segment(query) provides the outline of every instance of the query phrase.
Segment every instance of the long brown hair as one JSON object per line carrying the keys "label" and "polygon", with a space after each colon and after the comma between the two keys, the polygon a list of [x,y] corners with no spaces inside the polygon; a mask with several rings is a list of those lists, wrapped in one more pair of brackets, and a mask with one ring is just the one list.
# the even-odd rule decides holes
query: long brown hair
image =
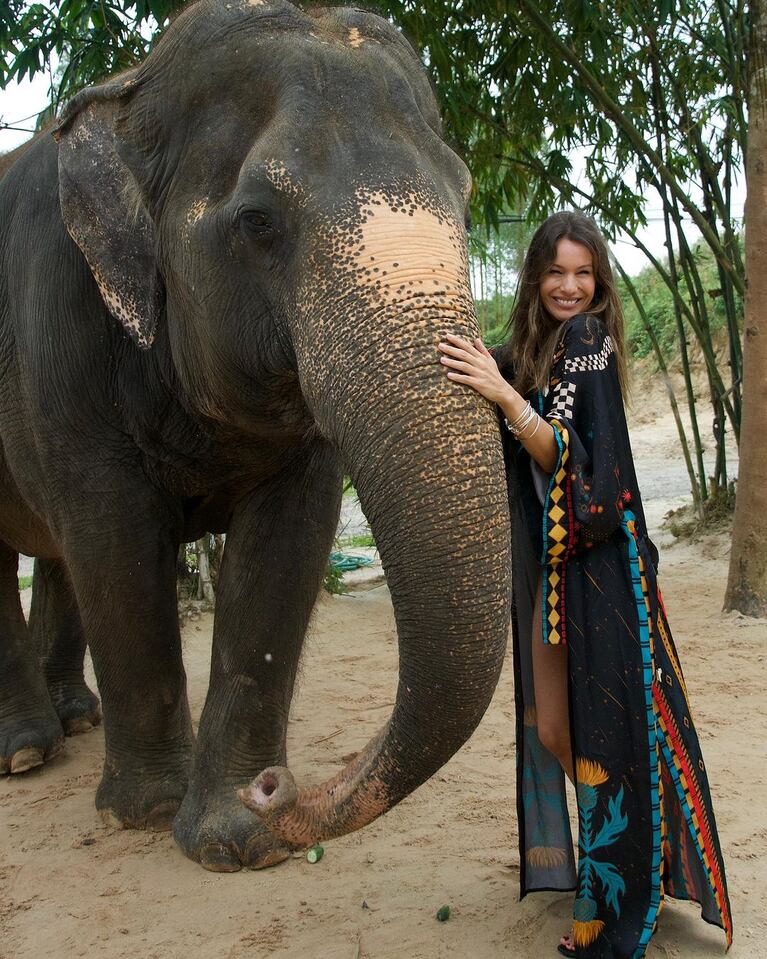
{"label": "long brown hair", "polygon": [[597,316],[605,323],[612,341],[617,362],[620,383],[624,398],[628,397],[628,383],[625,355],[624,321],[621,303],[617,293],[606,243],[594,221],[583,213],[566,211],[554,214],[544,221],[534,234],[524,261],[518,284],[516,298],[507,326],[511,338],[498,352],[499,365],[510,363],[514,371],[514,386],[521,393],[547,388],[552,357],[563,325],[547,313],[540,300],[540,281],[556,258],[556,248],[560,240],[567,239],[586,247],[592,255],[595,283],[594,297],[587,312]]}

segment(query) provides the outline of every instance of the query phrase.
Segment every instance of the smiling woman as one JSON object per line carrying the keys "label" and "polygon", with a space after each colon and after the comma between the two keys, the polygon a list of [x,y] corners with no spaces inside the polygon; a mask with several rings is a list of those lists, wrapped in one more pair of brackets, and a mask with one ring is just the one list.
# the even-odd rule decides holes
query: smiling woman
{"label": "smiling woman", "polygon": [[604,320],[614,348],[622,396],[628,397],[628,378],[626,373],[622,308],[616,291],[607,247],[597,228],[589,218],[567,213],[559,213],[548,218],[535,233],[525,258],[518,286],[518,293],[509,322],[511,334],[508,348],[514,356],[515,384],[522,394],[534,389],[547,390],[550,371],[550,360],[561,331],[560,323],[586,311]]}
{"label": "smiling woman", "polygon": [[[475,389],[498,406],[506,422],[504,436],[512,525],[515,694],[517,702],[518,802],[522,894],[537,890],[576,890],[572,929],[558,944],[562,955],[591,959],[642,958],[666,895],[700,902],[703,916],[733,936],[726,883],[703,760],[657,580],[658,554],[647,533],[622,403],[624,373],[622,316],[604,242],[593,221],[579,214],[559,213],[548,219],[534,235],[523,269],[510,342],[492,356],[481,343],[450,335],[440,348],[449,379]],[[563,773],[576,785],[579,818],[578,867],[576,872],[565,799]]]}
{"label": "smiling woman", "polygon": [[542,306],[553,319],[563,322],[588,309],[593,300],[596,286],[591,251],[580,243],[564,237],[557,244],[555,258],[540,281],[540,294]]}

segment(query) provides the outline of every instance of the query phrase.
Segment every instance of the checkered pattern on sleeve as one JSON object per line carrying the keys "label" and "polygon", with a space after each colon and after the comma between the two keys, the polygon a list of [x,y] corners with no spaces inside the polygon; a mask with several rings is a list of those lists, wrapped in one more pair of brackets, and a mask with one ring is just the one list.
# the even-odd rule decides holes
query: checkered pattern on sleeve
{"label": "checkered pattern on sleeve", "polygon": [[573,415],[575,393],[577,384],[562,380],[554,388],[552,392],[552,404],[547,416],[563,419],[572,419]]}
{"label": "checkered pattern on sleeve", "polygon": [[600,371],[607,367],[609,356],[613,353],[614,349],[609,335],[605,337],[602,349],[597,353],[584,356],[572,357],[565,359],[564,374],[592,371]]}

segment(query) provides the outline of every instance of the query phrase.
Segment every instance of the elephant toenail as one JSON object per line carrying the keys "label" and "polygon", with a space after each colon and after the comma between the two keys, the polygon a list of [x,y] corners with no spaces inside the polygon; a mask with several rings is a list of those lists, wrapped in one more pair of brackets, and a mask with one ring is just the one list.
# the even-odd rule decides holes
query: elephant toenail
{"label": "elephant toenail", "polygon": [[83,734],[90,731],[94,728],[92,723],[89,720],[82,717],[78,717],[71,719],[63,720],[63,727],[66,735],[71,736]]}
{"label": "elephant toenail", "polygon": [[223,844],[214,843],[204,846],[200,853],[200,863],[206,870],[217,872],[235,872],[241,870],[242,865],[229,848]]}
{"label": "elephant toenail", "polygon": [[10,773],[15,774],[25,772],[43,764],[44,758],[42,749],[35,747],[29,747],[16,752],[11,759],[10,766]]}
{"label": "elephant toenail", "polygon": [[115,812],[111,809],[105,808],[107,809],[100,809],[99,812],[100,817],[103,823],[108,827],[121,830],[127,828],[125,824]]}
{"label": "elephant toenail", "polygon": [[47,762],[59,754],[64,749],[64,739],[62,738],[52,744],[45,754],[45,761]]}
{"label": "elephant toenail", "polygon": [[172,824],[180,805],[178,802],[169,801],[158,805],[148,814],[146,822],[146,828],[151,831],[167,831],[171,829]]}
{"label": "elephant toenail", "polygon": [[290,858],[291,854],[287,847],[274,848],[272,836],[258,836],[250,840],[246,846],[244,860],[250,870],[258,870],[271,867],[279,864]]}

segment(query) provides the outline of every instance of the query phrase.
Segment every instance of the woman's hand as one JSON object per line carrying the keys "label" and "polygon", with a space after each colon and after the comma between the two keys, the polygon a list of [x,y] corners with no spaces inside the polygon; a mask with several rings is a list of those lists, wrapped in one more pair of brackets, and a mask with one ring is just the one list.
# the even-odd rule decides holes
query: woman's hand
{"label": "woman's hand", "polygon": [[439,343],[438,348],[442,352],[441,363],[448,368],[447,377],[454,381],[470,386],[491,402],[501,405],[510,398],[511,393],[516,393],[501,375],[494,359],[479,338],[471,342],[453,334],[447,334],[448,343]]}
{"label": "woman's hand", "polygon": [[[501,375],[493,357],[478,337],[472,343],[453,334],[447,334],[448,343],[438,343],[442,355],[440,362],[448,368],[447,375],[451,380],[470,386],[491,402],[497,404],[508,423],[516,423],[529,404]],[[549,473],[555,468],[558,458],[558,449],[552,426],[536,414],[531,423],[520,433],[515,434],[528,452],[543,470]]]}

